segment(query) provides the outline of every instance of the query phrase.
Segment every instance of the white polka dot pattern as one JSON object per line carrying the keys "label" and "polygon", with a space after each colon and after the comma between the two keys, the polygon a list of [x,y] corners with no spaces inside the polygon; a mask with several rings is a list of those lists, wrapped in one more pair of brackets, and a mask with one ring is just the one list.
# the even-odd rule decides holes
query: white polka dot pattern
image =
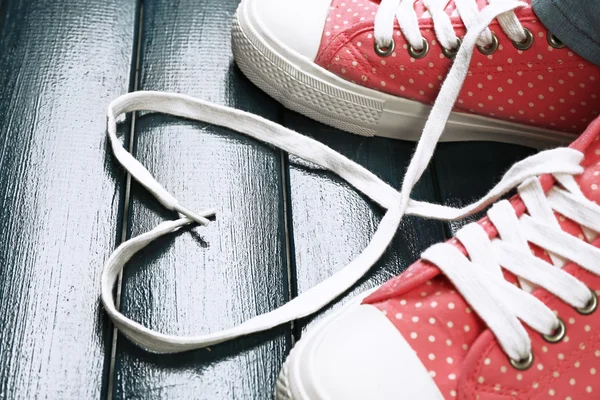
{"label": "white polka dot pattern", "polygon": [[[556,49],[548,45],[546,28],[537,20],[530,7],[518,11],[520,22],[533,33],[535,38],[532,47],[527,50],[517,50],[496,22],[489,27],[498,37],[500,44],[496,52],[489,55],[474,52],[467,78],[455,110],[568,132],[580,132],[598,115],[597,100],[600,95],[600,68],[591,64],[566,48]],[[436,41],[431,19],[423,16],[420,21],[422,35],[430,44],[429,52],[423,59],[413,59],[407,52],[407,45],[397,25],[394,36],[396,47],[391,56],[383,58],[374,53],[373,22],[378,3],[374,0],[334,0],[325,27],[320,49],[316,61],[319,65],[348,80],[373,89],[430,104],[434,101],[451,63],[443,54],[440,44]],[[459,37],[464,35],[465,30],[459,17],[453,17],[454,29]],[[422,1],[417,1],[416,6],[419,13],[423,11]]]}
{"label": "white polka dot pattern", "polygon": [[[469,348],[485,327],[475,314],[467,314],[465,310],[468,306],[457,292],[451,292],[452,286],[444,276],[422,285],[400,298],[395,298],[376,304],[382,311],[401,310],[393,313],[390,319],[399,330],[405,334],[409,343],[416,351],[418,355],[442,391],[447,393],[456,389],[456,377],[458,373],[457,367],[463,363]],[[464,331],[464,326],[470,326],[468,332]],[[418,322],[424,320],[429,322],[425,324]],[[420,293],[427,293],[424,297]]]}

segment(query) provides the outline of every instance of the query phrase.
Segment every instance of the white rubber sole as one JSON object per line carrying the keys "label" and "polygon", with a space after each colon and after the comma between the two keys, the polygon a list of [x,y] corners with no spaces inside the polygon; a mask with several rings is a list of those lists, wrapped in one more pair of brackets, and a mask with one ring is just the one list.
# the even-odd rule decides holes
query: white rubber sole
{"label": "white rubber sole", "polygon": [[[268,35],[256,15],[254,0],[243,0],[238,9],[232,25],[232,46],[235,61],[244,74],[257,86],[288,108],[333,127],[364,136],[378,136],[406,140],[418,141],[431,107],[418,102],[380,92],[351,83],[329,72]],[[452,112],[441,141],[466,141],[481,140],[511,143],[540,148],[554,147],[570,143],[576,137],[571,134],[503,121],[496,119],[458,112]]]}

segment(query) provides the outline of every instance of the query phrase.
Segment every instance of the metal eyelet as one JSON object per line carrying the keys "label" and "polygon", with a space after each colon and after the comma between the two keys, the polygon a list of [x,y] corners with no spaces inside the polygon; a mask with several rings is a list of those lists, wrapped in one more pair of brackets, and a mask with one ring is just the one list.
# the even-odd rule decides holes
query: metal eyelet
{"label": "metal eyelet", "polygon": [[559,322],[558,326],[552,334],[548,335],[542,335],[542,336],[547,342],[552,343],[557,343],[561,341],[565,337],[566,333],[566,326],[563,320],[559,318],[558,317],[558,322]]}
{"label": "metal eyelet", "polygon": [[459,50],[460,47],[462,43],[462,39],[457,38],[457,43],[455,47],[450,49],[448,49],[444,47],[442,47],[442,52],[444,56],[450,59],[454,59]]}
{"label": "metal eyelet", "polygon": [[529,29],[525,28],[524,29],[524,30],[526,37],[524,41],[520,42],[512,41],[514,47],[518,49],[519,50],[525,50],[529,49],[532,45],[534,40],[534,37],[532,33]]}
{"label": "metal eyelet", "polygon": [[549,31],[547,33],[547,40],[550,45],[554,48],[559,49],[566,47],[566,45],[559,39],[553,34]]}
{"label": "metal eyelet", "polygon": [[416,59],[420,59],[426,56],[429,50],[429,45],[426,39],[424,37],[423,39],[423,47],[421,50],[417,50],[413,48],[409,43],[408,48],[408,52],[410,56]]}
{"label": "metal eyelet", "polygon": [[529,369],[533,364],[534,360],[533,353],[530,353],[528,356],[520,360],[514,360],[511,358],[509,358],[510,364],[511,364],[513,368],[523,371]]}
{"label": "metal eyelet", "polygon": [[381,57],[386,57],[390,56],[393,52],[395,48],[395,42],[392,38],[391,43],[386,46],[388,47],[382,47],[375,41],[374,45],[374,49],[375,53]]}
{"label": "metal eyelet", "polygon": [[581,308],[576,308],[576,311],[580,314],[584,315],[588,315],[591,314],[597,310],[598,306],[598,297],[594,290],[590,290],[591,296],[591,298],[585,306]]}
{"label": "metal eyelet", "polygon": [[492,43],[487,46],[477,46],[479,52],[485,55],[489,55],[494,53],[498,48],[499,44],[497,36],[493,33],[492,34]]}

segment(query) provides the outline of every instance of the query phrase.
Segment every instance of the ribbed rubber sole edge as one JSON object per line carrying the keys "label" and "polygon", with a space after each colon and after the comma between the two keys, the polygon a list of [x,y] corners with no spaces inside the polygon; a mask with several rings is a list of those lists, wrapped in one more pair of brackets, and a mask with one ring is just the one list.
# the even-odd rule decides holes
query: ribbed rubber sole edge
{"label": "ribbed rubber sole edge", "polygon": [[[305,74],[292,64],[268,47],[257,37],[252,28],[245,23],[242,9],[243,3],[239,7],[233,22],[232,31],[232,48],[235,61],[242,72],[257,86],[286,107],[325,124],[347,131],[364,136],[374,136],[377,125],[383,111],[384,101],[361,96]],[[271,77],[270,81],[266,81],[263,77]]]}
{"label": "ribbed rubber sole edge", "polygon": [[295,400],[293,397],[289,388],[288,371],[287,359],[283,365],[276,382],[275,397],[276,400]]}

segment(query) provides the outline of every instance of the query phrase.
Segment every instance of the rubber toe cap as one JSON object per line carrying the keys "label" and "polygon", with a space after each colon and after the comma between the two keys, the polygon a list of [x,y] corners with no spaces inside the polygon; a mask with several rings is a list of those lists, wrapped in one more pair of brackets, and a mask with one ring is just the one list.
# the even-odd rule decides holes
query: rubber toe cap
{"label": "rubber toe cap", "polygon": [[315,334],[306,337],[305,347],[290,361],[288,375],[290,389],[294,399],[368,399],[439,400],[444,399],[430,375],[406,340],[390,321],[374,306],[362,305],[351,309],[338,317]]}

